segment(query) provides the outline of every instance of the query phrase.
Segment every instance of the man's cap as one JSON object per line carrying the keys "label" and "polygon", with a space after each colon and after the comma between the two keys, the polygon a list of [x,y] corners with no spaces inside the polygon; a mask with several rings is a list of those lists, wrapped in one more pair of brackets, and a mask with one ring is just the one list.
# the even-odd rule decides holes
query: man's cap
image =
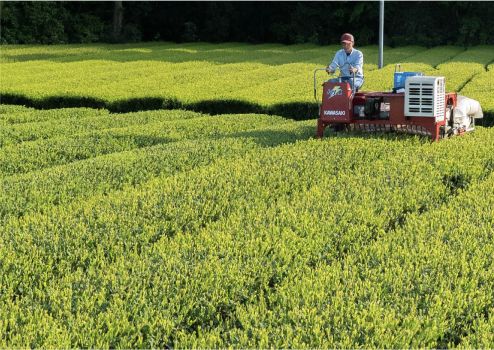
{"label": "man's cap", "polygon": [[349,34],[350,33],[346,33],[342,35],[341,40],[342,43],[354,42],[354,38],[353,35]]}

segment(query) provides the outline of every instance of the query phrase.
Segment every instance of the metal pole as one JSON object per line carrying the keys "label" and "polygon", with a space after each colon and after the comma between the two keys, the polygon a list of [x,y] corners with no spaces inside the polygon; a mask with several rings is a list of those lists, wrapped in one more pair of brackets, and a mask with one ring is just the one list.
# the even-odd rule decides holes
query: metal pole
{"label": "metal pole", "polygon": [[384,38],[383,40],[384,24],[384,0],[380,1],[380,5],[379,26],[379,67],[377,68],[382,69],[383,67],[383,44]]}

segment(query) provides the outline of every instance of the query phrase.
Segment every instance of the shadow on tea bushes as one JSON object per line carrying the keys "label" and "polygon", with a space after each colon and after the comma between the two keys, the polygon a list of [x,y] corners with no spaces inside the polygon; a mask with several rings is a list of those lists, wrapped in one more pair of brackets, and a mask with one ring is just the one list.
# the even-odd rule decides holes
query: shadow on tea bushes
{"label": "shadow on tea bushes", "polygon": [[221,114],[239,114],[250,113],[276,115],[282,116],[287,119],[300,120],[316,119],[318,116],[318,109],[317,104],[310,102],[300,102],[280,103],[272,105],[260,105],[250,101],[220,99],[216,100],[207,100],[191,103],[184,103],[175,98],[146,97],[142,98],[134,98],[112,102],[89,97],[59,96],[55,96],[44,98],[39,100],[31,99],[21,95],[4,94],[2,97],[2,104],[21,105],[38,109],[51,109],[75,107],[85,107],[102,109],[106,109],[113,113],[125,113],[149,110],[166,109],[182,109],[214,115]]}
{"label": "shadow on tea bushes", "polygon": [[[224,114],[243,114],[250,113],[276,115],[281,116],[287,119],[300,120],[318,119],[318,106],[315,102],[300,101],[283,103],[279,103],[271,105],[261,105],[250,101],[230,99],[204,100],[192,103],[185,103],[173,97],[169,98],[153,97],[133,98],[111,102],[89,97],[59,96],[54,96],[45,98],[38,100],[31,99],[21,95],[4,94],[2,97],[2,104],[21,105],[38,109],[50,109],[84,107],[103,109],[107,109],[112,113],[123,113],[163,109],[169,110],[174,109],[181,109],[213,115]],[[476,125],[486,127],[494,126],[494,111],[488,109],[483,111],[485,118],[476,120]]]}

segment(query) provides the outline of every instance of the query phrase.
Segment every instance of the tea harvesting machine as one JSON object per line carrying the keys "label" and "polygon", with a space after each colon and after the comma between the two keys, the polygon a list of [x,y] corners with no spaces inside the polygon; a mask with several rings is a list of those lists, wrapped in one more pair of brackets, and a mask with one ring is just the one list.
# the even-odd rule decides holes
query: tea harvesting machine
{"label": "tea harvesting machine", "polygon": [[[316,76],[317,72],[323,70],[327,71],[327,68],[319,68],[314,71],[314,97],[319,106],[318,137],[323,137],[323,130],[329,126],[334,130],[387,131],[406,132],[420,135],[429,136],[436,141],[443,138],[464,134],[475,129],[475,119],[483,117],[482,109],[478,101],[452,93],[446,93],[445,87],[446,81],[445,77],[437,76],[424,76],[422,72],[401,72],[401,65],[397,64],[395,68],[393,89],[389,91],[359,91],[351,88],[349,82],[341,82],[342,72],[347,64],[336,68],[341,74],[338,82],[323,81],[322,101],[318,102]],[[346,67],[347,72],[351,71]]]}

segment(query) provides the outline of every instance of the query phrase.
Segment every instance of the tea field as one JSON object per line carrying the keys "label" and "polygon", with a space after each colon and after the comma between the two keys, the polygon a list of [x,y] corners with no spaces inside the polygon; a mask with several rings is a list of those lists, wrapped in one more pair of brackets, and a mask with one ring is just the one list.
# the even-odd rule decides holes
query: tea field
{"label": "tea field", "polygon": [[0,348],[494,348],[494,171],[493,76],[494,47],[385,48],[385,68],[377,70],[378,47],[364,47],[366,90],[391,89],[396,62],[405,70],[447,76],[447,89],[480,101],[484,111],[483,125],[464,136],[433,142],[428,138],[398,133],[337,133],[326,130],[324,139],[316,139],[317,106],[313,98],[313,70],[325,66],[339,47],[265,45],[144,43],[131,45],[7,46],[1,50],[0,168]]}
{"label": "tea field", "polygon": [[[237,43],[216,44],[202,43],[177,44],[167,43],[142,43],[138,44],[113,45],[3,46],[0,59],[2,66],[2,82],[0,90],[3,104],[19,104],[42,109],[53,109],[63,107],[86,107],[104,109],[114,112],[127,112],[158,109],[184,109],[210,114],[251,113],[279,115],[296,120],[314,119],[318,109],[313,96],[313,73],[316,68],[324,67],[329,63],[340,46],[321,47],[309,44],[286,46],[279,44],[250,45]],[[487,118],[479,121],[485,125],[494,124],[494,91],[492,75],[494,64],[494,46],[481,46],[466,48],[448,46],[429,49],[412,46],[384,50],[384,69],[378,70],[378,46],[357,47],[364,53],[365,90],[390,90],[393,86],[393,75],[396,63],[401,63],[401,71],[421,71],[428,75],[446,76],[446,91],[463,94],[480,102]],[[319,80],[325,78],[327,74],[321,73]]]}

